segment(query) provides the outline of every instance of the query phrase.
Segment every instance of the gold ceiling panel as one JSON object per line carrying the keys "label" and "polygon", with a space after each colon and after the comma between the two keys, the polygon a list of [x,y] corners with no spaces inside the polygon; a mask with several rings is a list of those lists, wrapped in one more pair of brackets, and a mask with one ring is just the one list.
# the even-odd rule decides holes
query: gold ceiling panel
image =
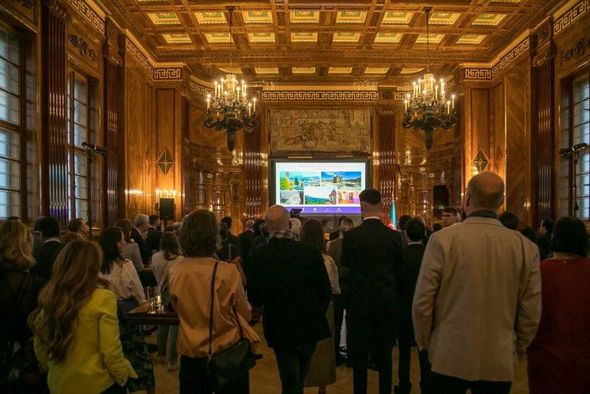
{"label": "gold ceiling panel", "polygon": [[[439,44],[443,39],[445,35],[443,34],[431,34],[433,33],[429,34],[429,43],[432,44]],[[423,33],[418,36],[418,37],[416,41],[417,44],[426,44],[427,42],[427,33]]]}
{"label": "gold ceiling panel", "polygon": [[275,34],[272,32],[256,32],[252,33],[248,33],[248,39],[250,43],[274,43],[275,41]]}
{"label": "gold ceiling panel", "polygon": [[491,3],[520,3],[520,0],[491,0]]}
{"label": "gold ceiling panel", "polygon": [[243,72],[241,68],[239,67],[220,67],[219,70],[226,73],[233,74],[242,74]]}
{"label": "gold ceiling panel", "polygon": [[389,67],[366,67],[365,70],[365,74],[376,74],[380,75],[387,74]]}
{"label": "gold ceiling panel", "polygon": [[480,14],[473,20],[472,25],[477,26],[497,26],[506,16],[506,14],[484,13]]}
{"label": "gold ceiling panel", "polygon": [[352,67],[329,67],[329,74],[350,74],[352,71]]}
{"label": "gold ceiling panel", "polygon": [[230,32],[212,32],[210,33],[204,33],[207,42],[212,43],[228,43],[233,42],[233,40],[229,33]]}
{"label": "gold ceiling panel", "polygon": [[450,12],[433,12],[429,20],[431,25],[454,25],[458,19],[461,15],[460,13]]}
{"label": "gold ceiling panel", "polygon": [[316,32],[292,32],[291,35],[291,42],[317,42],[318,37],[318,33]]}
{"label": "gold ceiling panel", "polygon": [[295,24],[314,24],[319,23],[320,13],[319,11],[309,10],[290,10],[289,13],[289,17],[290,23]]}
{"label": "gold ceiling panel", "polygon": [[336,19],[336,23],[341,24],[364,24],[367,15],[367,11],[338,11],[337,17]]}
{"label": "gold ceiling panel", "polygon": [[293,67],[291,68],[292,74],[315,74],[316,70],[316,68],[314,67]]}
{"label": "gold ceiling panel", "polygon": [[361,33],[359,32],[335,32],[333,35],[333,42],[336,43],[357,43],[360,39]]}
{"label": "gold ceiling panel", "polygon": [[227,22],[224,13],[220,11],[201,11],[193,13],[196,17],[199,24],[226,24]]}
{"label": "gold ceiling panel", "polygon": [[402,68],[400,72],[400,74],[404,75],[415,74],[424,70],[424,68],[422,67],[410,67],[408,68]]}
{"label": "gold ceiling panel", "polygon": [[151,21],[156,25],[176,25],[181,23],[176,13],[172,12],[151,12],[147,14]]}
{"label": "gold ceiling panel", "polygon": [[245,24],[273,24],[273,19],[272,14],[270,10],[261,10],[259,11],[246,11],[242,12],[242,16]]}
{"label": "gold ceiling panel", "polygon": [[278,67],[255,67],[255,70],[256,74],[261,75],[277,75],[279,74],[279,70]]}
{"label": "gold ceiling panel", "polygon": [[191,43],[192,41],[187,33],[163,33],[162,35],[165,40],[168,44],[182,44]]}
{"label": "gold ceiling panel", "polygon": [[388,44],[399,43],[403,37],[403,33],[384,32],[380,32],[376,34],[374,42],[376,44]]}
{"label": "gold ceiling panel", "polygon": [[409,25],[411,21],[413,16],[413,12],[403,11],[387,11],[383,17],[382,24],[396,24]]}
{"label": "gold ceiling panel", "polygon": [[486,34],[464,34],[458,39],[456,43],[458,44],[462,44],[475,45],[479,44],[486,38]]}

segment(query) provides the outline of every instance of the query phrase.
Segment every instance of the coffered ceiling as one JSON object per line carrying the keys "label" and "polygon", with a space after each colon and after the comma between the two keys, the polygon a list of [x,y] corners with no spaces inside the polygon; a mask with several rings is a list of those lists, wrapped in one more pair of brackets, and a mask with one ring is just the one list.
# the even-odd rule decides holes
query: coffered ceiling
{"label": "coffered ceiling", "polygon": [[[240,73],[255,81],[303,81],[384,82],[411,78],[427,65],[425,6],[432,6],[430,25],[430,61],[433,71],[440,74],[449,73],[459,63],[489,62],[500,51],[526,29],[535,26],[560,0],[433,0],[429,2],[418,1],[362,0],[333,0],[329,2],[310,0],[248,0],[231,2],[211,0],[109,0],[112,10],[153,54],[158,61],[184,61],[201,77],[215,77],[228,69]],[[235,6],[231,34],[226,8],[229,4]]]}

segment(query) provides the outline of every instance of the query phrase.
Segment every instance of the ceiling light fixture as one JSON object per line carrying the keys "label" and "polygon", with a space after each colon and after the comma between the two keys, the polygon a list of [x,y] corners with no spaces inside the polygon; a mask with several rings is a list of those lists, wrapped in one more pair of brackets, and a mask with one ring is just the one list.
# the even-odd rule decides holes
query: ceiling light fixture
{"label": "ceiling light fixture", "polygon": [[432,7],[425,7],[424,11],[426,15],[427,38],[426,42],[427,48],[427,67],[426,72],[421,79],[413,82],[413,89],[412,94],[408,93],[404,102],[405,110],[404,117],[402,121],[402,127],[407,128],[412,128],[416,130],[424,130],[425,144],[427,149],[431,149],[433,141],[433,134],[435,129],[440,128],[448,129],[454,126],[456,122],[455,103],[455,95],[451,95],[450,100],[448,100],[443,79],[437,82],[430,70],[429,33],[429,17]]}
{"label": "ceiling light fixture", "polygon": [[[225,131],[227,134],[227,145],[229,150],[233,152],[235,145],[235,133],[241,129],[251,133],[259,124],[256,108],[256,98],[254,97],[251,103],[248,99],[247,92],[247,86],[244,80],[239,81],[234,73],[229,73],[223,78],[214,82],[214,95],[208,94],[206,99],[207,105],[207,109],[204,121],[205,128],[214,128],[218,131]],[[232,56],[232,27],[234,6],[228,6],[230,43],[229,51],[230,55],[230,71],[233,67]]]}

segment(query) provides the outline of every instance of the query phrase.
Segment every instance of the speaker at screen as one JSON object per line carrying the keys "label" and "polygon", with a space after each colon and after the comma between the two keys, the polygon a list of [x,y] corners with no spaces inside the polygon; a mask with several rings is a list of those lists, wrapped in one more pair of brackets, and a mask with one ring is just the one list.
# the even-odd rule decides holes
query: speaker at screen
{"label": "speaker at screen", "polygon": [[159,209],[160,207],[160,219],[163,220],[174,220],[174,199],[172,198],[160,198]]}

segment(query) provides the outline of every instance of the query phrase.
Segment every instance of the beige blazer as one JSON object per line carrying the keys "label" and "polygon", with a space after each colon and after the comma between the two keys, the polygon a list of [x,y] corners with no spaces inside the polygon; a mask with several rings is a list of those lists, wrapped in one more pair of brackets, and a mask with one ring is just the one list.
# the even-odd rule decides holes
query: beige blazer
{"label": "beige blazer", "polygon": [[522,354],[534,337],[539,323],[541,311],[541,280],[539,266],[539,254],[537,246],[517,232],[503,227],[499,221],[493,218],[473,217],[431,235],[425,251],[413,302],[413,317],[416,339],[419,346],[428,350],[433,372],[467,380],[512,381],[517,352]]}

